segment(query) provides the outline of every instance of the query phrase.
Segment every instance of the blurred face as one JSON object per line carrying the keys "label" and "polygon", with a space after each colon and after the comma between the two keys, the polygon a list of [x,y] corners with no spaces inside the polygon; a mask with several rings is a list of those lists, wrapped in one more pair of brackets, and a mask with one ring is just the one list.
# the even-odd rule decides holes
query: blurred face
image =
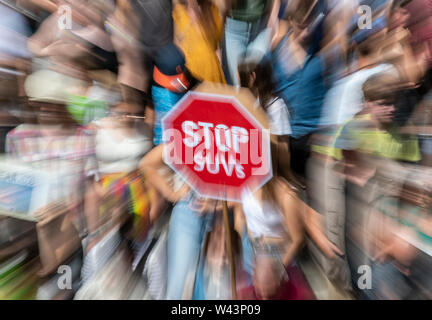
{"label": "blurred face", "polygon": [[310,24],[306,21],[305,23],[299,23],[292,20],[293,33],[294,37],[300,45],[304,46],[307,44],[310,34],[308,28]]}
{"label": "blurred face", "polygon": [[397,7],[394,11],[391,18],[390,24],[392,28],[401,27],[406,27],[410,18],[410,14],[409,11],[402,7]]}
{"label": "blurred face", "polygon": [[370,112],[376,120],[378,120],[380,123],[387,124],[391,123],[393,120],[395,111],[394,102],[391,101],[379,100],[378,101],[368,102],[368,105]]}
{"label": "blurred face", "polygon": [[40,124],[51,125],[55,125],[64,124],[70,122],[71,118],[69,113],[66,108],[65,105],[48,103],[42,102],[32,102],[31,106],[35,113]]}
{"label": "blurred face", "polygon": [[139,119],[143,120],[143,112],[142,108],[138,105],[131,104],[125,103],[121,103],[116,106],[112,108],[111,112],[112,116],[116,118],[119,122],[120,123],[124,125],[132,125]]}

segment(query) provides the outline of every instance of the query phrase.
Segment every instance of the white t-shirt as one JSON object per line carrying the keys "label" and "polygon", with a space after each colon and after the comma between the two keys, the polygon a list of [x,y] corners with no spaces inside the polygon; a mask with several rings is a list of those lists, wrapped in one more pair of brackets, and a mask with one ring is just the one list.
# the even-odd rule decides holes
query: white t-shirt
{"label": "white t-shirt", "polygon": [[382,72],[389,72],[397,74],[397,70],[390,64],[381,64],[377,66],[369,69],[363,69],[349,75],[337,81],[327,93],[325,98],[323,112],[320,125],[323,126],[336,125],[340,125],[352,118],[363,109],[364,99],[362,88],[363,85],[369,77]]}
{"label": "white t-shirt", "polygon": [[269,119],[270,125],[270,130],[271,134],[276,135],[290,135],[292,132],[290,124],[290,119],[288,109],[283,99],[278,97],[277,97],[272,100],[267,107],[267,115]]}
{"label": "white t-shirt", "polygon": [[250,190],[246,189],[242,194],[242,206],[246,221],[247,227],[253,238],[268,237],[277,238],[281,238],[285,236],[286,232],[283,221],[283,215],[275,203],[270,203],[266,202],[260,203],[254,196]]}
{"label": "white t-shirt", "polygon": [[[145,154],[152,148],[151,136],[137,131],[133,137],[123,137],[119,131],[120,129],[101,127],[97,130],[96,139],[96,155],[99,172],[103,174],[120,173],[131,172],[137,169],[140,161]],[[100,124],[100,122],[96,120],[95,124]]]}

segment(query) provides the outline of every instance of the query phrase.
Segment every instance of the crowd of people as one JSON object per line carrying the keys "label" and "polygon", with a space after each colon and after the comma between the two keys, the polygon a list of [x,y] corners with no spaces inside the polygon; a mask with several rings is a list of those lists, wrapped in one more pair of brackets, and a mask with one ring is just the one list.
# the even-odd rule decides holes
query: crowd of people
{"label": "crowd of people", "polygon": [[[5,156],[23,164],[58,163],[49,168],[73,166],[74,172],[62,201],[77,235],[82,258],[74,291],[74,299],[319,299],[300,261],[311,258],[328,280],[325,298],[386,299],[428,299],[432,297],[432,192],[432,119],[429,115],[432,108],[432,0],[19,0],[0,3],[0,71],[3,84],[0,90],[3,145]],[[222,201],[202,197],[163,162],[164,142],[162,119],[186,94],[204,82],[248,88],[268,118],[270,128],[273,178],[256,191],[245,190],[241,202],[228,202],[232,248],[227,244]],[[235,266],[235,288],[233,292],[231,263]],[[11,256],[0,252],[0,262]],[[235,259],[228,259],[231,248]]]}

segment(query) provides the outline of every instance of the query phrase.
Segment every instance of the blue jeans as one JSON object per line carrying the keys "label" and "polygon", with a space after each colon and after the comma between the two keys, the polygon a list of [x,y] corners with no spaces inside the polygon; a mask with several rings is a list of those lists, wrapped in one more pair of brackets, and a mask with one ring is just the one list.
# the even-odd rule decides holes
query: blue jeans
{"label": "blue jeans", "polygon": [[167,295],[167,300],[179,300],[183,297],[186,281],[189,275],[195,277],[196,272],[203,243],[206,234],[211,226],[212,214],[201,215],[191,209],[188,202],[178,202],[173,209],[171,217],[168,235],[168,272]]}
{"label": "blue jeans", "polygon": [[223,45],[223,67],[227,83],[231,85],[239,85],[237,71],[239,60],[244,56],[260,61],[269,50],[270,49],[271,31],[269,28],[264,28],[261,21],[250,23],[227,18],[225,26],[225,41]]}
{"label": "blue jeans", "polygon": [[246,226],[245,228],[242,235],[242,246],[243,264],[243,268],[252,278],[254,270],[255,266],[255,256],[253,247],[247,231],[247,230]]}
{"label": "blue jeans", "polygon": [[383,288],[384,285],[391,293],[394,299],[395,298],[404,300],[409,294],[412,290],[409,283],[404,275],[396,268],[394,264],[390,262],[384,263],[373,263],[372,268],[372,294],[368,294],[373,299],[391,299],[387,296],[387,292]]}
{"label": "blue jeans", "polygon": [[[253,275],[255,263],[255,257],[253,248],[246,228],[245,228],[241,238],[242,244],[242,266],[244,271],[249,275],[243,279],[244,283],[241,284],[245,287],[247,287],[253,284]],[[193,300],[206,300],[206,290],[209,287],[206,287],[207,281],[204,270],[206,266],[205,261],[205,257],[202,257],[200,260],[195,282]]]}

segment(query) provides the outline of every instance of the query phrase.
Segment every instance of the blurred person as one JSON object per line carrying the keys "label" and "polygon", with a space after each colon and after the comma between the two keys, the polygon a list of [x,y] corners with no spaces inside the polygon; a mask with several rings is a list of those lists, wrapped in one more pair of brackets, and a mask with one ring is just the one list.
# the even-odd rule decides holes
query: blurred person
{"label": "blurred person", "polygon": [[173,41],[173,30],[172,7],[172,0],[137,0],[130,3],[133,7],[134,11],[139,15],[140,26],[139,27],[140,40],[146,48],[146,52],[150,59],[159,48]]}
{"label": "blurred person", "polygon": [[113,73],[118,74],[118,60],[109,34],[106,29],[106,17],[114,11],[114,0],[93,0],[90,5],[83,3],[78,3],[76,9],[81,10],[86,16],[89,19],[90,23],[84,23],[82,28],[76,29],[72,29],[72,34],[76,37],[71,41],[76,41],[78,46],[87,50],[82,57],[76,57],[87,69],[92,71],[97,70],[108,70]]}
{"label": "blurred person", "polygon": [[410,17],[410,13],[405,7],[413,0],[394,0],[390,6],[388,16],[388,31],[384,40],[383,55],[386,60],[391,60],[398,69],[402,79],[414,85],[418,84],[426,71],[429,57],[428,56],[428,50],[426,46],[415,57],[411,44],[412,36],[408,28],[408,24]]}
{"label": "blurred person", "polygon": [[[135,0],[131,1],[119,1],[118,5],[119,9],[122,6],[128,9],[131,5],[131,10],[138,16],[137,20],[138,24],[137,30],[138,40],[141,46],[142,60],[144,71],[141,75],[141,80],[143,80],[144,92],[144,97],[147,101],[146,116],[147,123],[152,124],[155,116],[151,96],[152,76],[155,62],[154,58],[157,54],[158,50],[164,46],[174,41],[174,32],[172,11],[173,5],[173,0]],[[135,62],[131,59],[129,65],[141,66],[140,62]],[[132,14],[126,12],[125,16],[129,18]],[[133,96],[135,94],[129,93]],[[126,90],[128,87],[124,87]]]}
{"label": "blurred person", "polygon": [[[406,276],[411,288],[405,297],[408,299],[429,299],[432,278],[428,270],[430,269],[432,260],[431,250],[432,236],[432,223],[431,207],[432,203],[431,184],[431,172],[429,168],[423,166],[419,166],[410,171],[398,200],[398,214],[390,217],[399,224],[394,236],[400,237],[411,245],[399,246],[395,245],[395,249],[390,242],[387,250],[383,250],[384,255],[378,255],[374,257],[380,262],[389,262],[397,265],[402,264],[405,268],[401,267],[402,274]],[[410,233],[406,227],[412,230]],[[388,215],[386,211],[382,213]],[[385,254],[388,251],[389,255]]]}
{"label": "blurred person", "polygon": [[276,32],[278,15],[280,7],[280,0],[226,0],[219,3],[220,8],[226,18],[225,22],[224,41],[222,47],[222,62],[227,83],[231,85],[239,85],[238,70],[238,63],[240,58],[245,55],[250,57],[254,56],[259,61],[270,49],[272,39]]}
{"label": "blurred person", "polygon": [[122,102],[111,108],[109,116],[91,123],[88,128],[88,134],[93,138],[94,154],[88,165],[88,173],[85,208],[88,232],[87,242],[85,250],[87,257],[84,263],[83,280],[88,279],[103,264],[103,260],[112,254],[116,247],[112,247],[105,253],[100,244],[110,240],[113,236],[113,232],[118,235],[118,228],[125,224],[128,220],[132,221],[133,227],[129,236],[132,241],[143,241],[150,226],[154,219],[152,208],[152,202],[153,192],[137,169],[140,159],[152,148],[150,130],[143,120],[144,111],[142,106]]}
{"label": "blurred person", "polygon": [[353,17],[356,17],[356,11],[358,8],[358,4],[354,1],[346,0],[344,1],[331,1],[327,2],[327,6],[328,14],[325,18],[324,23],[324,32],[322,42],[322,53],[325,60],[326,68],[325,73],[328,86],[332,86],[335,82],[345,75],[347,68],[347,63],[349,48],[349,42],[348,44],[349,35],[348,31],[352,23]]}
{"label": "blurred person", "polygon": [[221,39],[223,30],[222,19],[219,14],[218,8],[209,0],[175,0],[173,10],[174,32],[174,42],[181,48],[184,53],[186,61],[186,66],[192,75],[199,80],[220,83],[225,83],[225,80],[221,65],[216,52],[219,48],[219,43]]}
{"label": "blurred person", "polygon": [[83,90],[71,90],[69,93],[68,109],[77,121],[82,125],[86,125],[92,121],[104,117],[109,111],[109,107],[120,101],[119,94],[119,86],[117,82],[118,62],[117,53],[107,30],[104,29],[104,18],[113,12],[114,8],[113,0],[104,1],[97,0],[92,3],[92,8],[98,15],[98,20],[93,23],[72,32],[77,37],[73,41],[82,42],[81,44],[89,51],[80,56],[73,58],[79,66],[83,68],[87,82],[87,84]]}
{"label": "blurred person", "polygon": [[170,219],[169,225],[167,255],[168,261],[167,284],[166,298],[169,300],[191,299],[194,295],[194,286],[196,274],[199,267],[200,255],[203,249],[204,241],[207,234],[212,228],[214,215],[218,212],[221,213],[222,209],[221,202],[200,197],[195,192],[191,191],[182,179],[169,169],[163,161],[163,156],[165,145],[160,144],[149,152],[142,160],[140,164],[140,168],[154,188],[167,200],[174,204]]}
{"label": "blurred person", "polygon": [[380,72],[392,72],[395,76],[399,76],[397,69],[389,62],[388,62],[381,57],[382,42],[385,37],[385,20],[381,19],[374,20],[372,29],[357,30],[349,40],[354,61],[345,73],[343,77],[336,81],[325,95],[324,104],[319,124],[320,134],[317,133],[313,138],[314,142],[313,151],[324,154],[331,152],[331,148],[327,148],[325,143],[326,141],[328,147],[332,142],[332,135],[338,127],[354,117],[358,113],[362,111],[364,106],[364,99],[362,86],[369,77]]}
{"label": "blurred person", "polygon": [[[9,133],[6,140],[6,151],[10,156],[15,157],[25,162],[47,164],[54,174],[58,171],[70,169],[73,176],[67,194],[66,204],[72,212],[72,216],[76,227],[80,233],[84,232],[84,224],[82,212],[84,176],[86,159],[92,154],[92,146],[83,139],[81,128],[68,111],[66,106],[68,98],[67,92],[63,89],[65,84],[59,84],[57,78],[45,77],[43,73],[38,75],[30,75],[25,82],[25,92],[29,100],[27,110],[23,110],[25,121]],[[71,167],[64,167],[65,159]],[[57,193],[63,190],[52,190]]]}
{"label": "blurred person", "polygon": [[363,109],[363,97],[362,86],[369,77],[380,72],[391,72],[397,76],[399,76],[397,69],[390,63],[383,59],[381,56],[382,43],[385,38],[385,33],[384,26],[377,25],[373,30],[373,32],[361,31],[352,37],[356,59],[354,70],[347,74],[333,85],[327,93],[324,101],[325,105],[323,109],[323,117],[320,123],[321,127],[340,125],[349,120]]}
{"label": "blurred person", "polygon": [[430,32],[432,24],[432,0],[413,0],[404,7],[409,13],[410,18],[408,22],[408,27],[411,33],[411,45],[413,48],[414,53],[416,57],[423,54],[428,58],[429,69],[432,62],[432,43],[431,32]]}
{"label": "blurred person", "polygon": [[153,141],[156,146],[163,142],[162,121],[163,117],[170,111],[189,89],[193,87],[197,81],[192,77],[185,65],[186,63],[183,52],[175,45],[172,43],[164,46],[157,52],[153,74],[152,96],[155,112],[155,118],[153,126],[153,130],[154,136]]}
{"label": "blurred person", "polygon": [[60,13],[56,11],[44,21],[36,33],[29,39],[28,47],[39,60],[34,60],[34,76],[49,78],[57,82],[56,89],[66,91],[69,100],[68,108],[77,118],[79,122],[83,124],[83,119],[78,113],[82,114],[81,110],[86,114],[87,118],[86,122],[104,116],[105,111],[103,106],[94,101],[85,105],[81,100],[86,100],[97,91],[101,89],[96,79],[106,79],[107,84],[117,71],[117,58],[109,35],[104,29],[104,17],[112,10],[111,1],[102,2],[98,0],[93,2],[88,6],[81,0],[66,2],[59,1],[59,5],[67,5],[71,7],[72,17],[71,29],[62,29],[58,24]]}
{"label": "blurred person", "polygon": [[[338,128],[363,110],[364,102],[362,86],[369,77],[384,71],[392,72],[396,76],[398,76],[397,70],[390,64],[381,62],[380,55],[380,45],[384,35],[383,28],[374,27],[373,34],[368,33],[368,37],[355,45],[355,54],[357,58],[357,70],[336,81],[326,94],[319,129],[311,138],[311,156],[307,164],[307,185],[309,189],[310,205],[316,210],[323,215],[326,222],[326,234],[343,252],[345,248],[345,214],[344,185],[343,180],[340,176],[333,173],[333,169],[337,162],[331,157],[335,151],[332,147]],[[345,290],[351,290],[350,276],[347,262],[344,258],[332,260],[327,259],[312,247],[311,250],[317,257],[326,274],[333,283]],[[363,39],[362,35],[356,36]]]}
{"label": "blurred person", "polygon": [[275,96],[275,90],[273,82],[268,80],[273,78],[273,70],[270,62],[266,57],[260,61],[256,61],[252,59],[244,58],[239,61],[239,72],[240,86],[249,88],[257,99],[257,104],[263,108],[267,115],[270,121],[270,132],[277,140],[279,162],[279,166],[284,177],[290,179],[289,160],[289,135],[292,133],[289,121],[290,121],[288,108],[282,98]]}
{"label": "blurred person", "polygon": [[412,136],[399,134],[393,120],[395,112],[394,101],[396,94],[400,87],[400,79],[390,73],[380,73],[369,78],[362,86],[365,100],[365,107],[363,111],[339,129],[334,145],[338,150],[337,160],[341,161],[338,166],[334,166],[335,174],[342,174],[346,182],[346,252],[353,279],[353,288],[357,282],[357,267],[362,264],[369,264],[367,256],[371,254],[368,250],[365,225],[375,200],[384,195],[399,194],[401,187],[401,183],[406,173],[402,162],[413,163],[420,161],[421,157],[419,150],[418,140]]}
{"label": "blurred person", "polygon": [[[415,105],[421,100],[421,94],[419,88],[423,80],[425,74],[428,61],[428,51],[425,45],[416,44],[416,52],[412,49],[413,38],[407,28],[410,20],[409,12],[406,8],[412,1],[398,0],[396,1],[388,1],[384,5],[373,6],[374,16],[371,29],[358,30],[350,40],[356,44],[360,43],[378,31],[383,30],[385,34],[381,36],[381,40],[378,45],[380,49],[379,57],[381,61],[391,64],[396,70],[401,78],[406,84],[404,89],[400,91],[396,106],[396,115],[394,120],[400,125],[404,125],[411,114]],[[354,71],[357,69],[357,55],[352,55]],[[353,20],[353,26],[356,24]]]}
{"label": "blurred person", "polygon": [[[36,123],[26,123],[19,126],[8,134],[6,149],[8,153],[21,158],[26,161],[34,161],[52,159],[75,156],[77,141],[77,132],[78,126],[66,109],[67,93],[59,87],[57,80],[49,77],[42,77],[31,75],[25,80],[25,90],[29,100],[30,113],[34,114]],[[59,138],[62,142],[54,142]]]}
{"label": "blurred person", "polygon": [[[350,130],[347,125],[358,120],[365,120],[365,123],[359,123],[363,125],[371,124],[372,134],[383,134],[386,139],[390,138],[389,142],[397,142],[393,139],[408,137],[399,137],[392,131],[395,126],[393,120],[395,110],[394,105],[396,93],[403,85],[398,77],[392,73],[384,72],[372,76],[366,80],[362,87],[365,103],[364,109],[343,127],[341,133],[345,130]],[[367,136],[360,136],[356,137],[352,136],[358,140],[348,141],[349,142],[358,143],[355,147],[360,148],[361,152],[367,152],[373,154],[385,156],[394,159],[398,159],[412,162],[416,162],[420,160],[420,155],[418,149],[418,144],[417,139],[399,140],[403,144],[394,150],[386,145],[375,145],[373,141],[363,141]],[[407,143],[410,148],[404,149],[404,143]],[[387,136],[387,134],[392,134],[392,136]]]}
{"label": "blurred person", "polygon": [[408,28],[410,21],[410,13],[407,9],[412,0],[406,1],[396,0],[391,3],[388,12],[388,30],[383,43],[382,57],[392,63],[398,71],[402,80],[406,82],[405,88],[400,91],[400,95],[397,100],[395,121],[401,126],[405,124],[411,115],[416,105],[420,102],[422,93],[421,93],[425,75],[430,61],[430,52],[426,42],[415,44],[413,36]]}
{"label": "blurred person", "polygon": [[372,271],[374,275],[372,292],[375,299],[395,300],[415,298],[421,294],[419,288],[411,281],[412,276],[428,281],[429,277],[415,273],[416,264],[421,256],[421,249],[428,249],[428,241],[431,237],[430,223],[431,219],[428,209],[428,204],[422,200],[429,197],[426,190],[415,190],[421,194],[413,195],[415,182],[409,181],[415,177],[409,173],[399,194],[380,197],[374,204],[367,222],[369,250],[372,258]]}
{"label": "blurred person", "polygon": [[301,249],[304,235],[302,231],[301,221],[297,211],[290,206],[295,204],[290,200],[295,199],[295,192],[283,181],[276,176],[253,195],[250,191],[245,191],[242,197],[242,205],[237,208],[237,214],[242,216],[246,225],[247,234],[250,238],[251,250],[244,250],[245,255],[253,253],[253,257],[249,257],[245,259],[251,259],[254,288],[259,299],[280,299],[281,291],[288,281],[287,269],[293,261],[297,253]]}
{"label": "blurred person", "polygon": [[47,68],[52,72],[62,75],[64,79],[70,83],[73,78],[75,85],[70,89],[76,91],[86,87],[88,79],[86,71],[91,68],[98,68],[94,66],[103,63],[106,69],[110,68],[115,71],[115,61],[114,66],[110,66],[112,59],[113,49],[109,36],[103,29],[104,15],[94,2],[91,6],[86,6],[82,0],[74,0],[66,3],[60,2],[59,5],[66,4],[71,6],[72,16],[72,29],[60,29],[58,22],[61,17],[59,13],[55,12],[43,22],[36,33],[29,39],[28,48],[36,57],[44,59],[48,62],[48,66],[42,66],[42,68]]}
{"label": "blurred person", "polygon": [[[382,55],[382,50],[385,45],[387,36],[387,19],[382,15],[373,19],[371,30],[357,30],[351,37],[351,45],[354,49],[355,60],[351,67],[351,73],[338,80],[327,93],[320,126],[322,126],[319,132],[312,137],[312,156],[308,164],[308,186],[311,191],[311,204],[315,209],[324,214],[327,224],[327,234],[341,250],[345,250],[345,184],[342,177],[332,173],[337,163],[332,157],[335,150],[331,147],[333,143],[338,128],[362,110],[364,106],[364,99],[362,85],[370,76],[383,72],[389,72],[399,79],[401,75],[394,60]],[[394,100],[396,109],[394,120],[396,125],[402,125],[408,120],[409,112],[417,103],[417,93],[409,89],[409,85],[404,84],[398,91]],[[350,290],[349,271],[347,261],[329,261],[321,256],[320,260],[328,277],[336,283],[340,283],[343,288]]]}
{"label": "blurred person", "polygon": [[[230,261],[228,257],[227,239],[226,237],[225,224],[223,220],[223,213],[220,211],[215,211],[211,229],[206,235],[198,264],[193,296],[193,300],[227,300],[232,299],[231,281],[230,274]],[[241,300],[241,291],[245,286],[247,275],[241,262],[242,255],[241,246],[241,240],[237,232],[231,232],[231,242],[235,267],[236,287],[238,296]]]}
{"label": "blurred person", "polygon": [[[235,227],[242,230],[245,226],[251,242],[245,246],[244,252],[246,260],[253,259],[245,264],[252,263],[254,284],[257,296],[261,299],[280,299],[287,294],[288,271],[292,266],[298,253],[302,247],[307,232],[313,240],[323,251],[329,257],[333,258],[342,253],[322,233],[320,227],[316,228],[319,223],[316,219],[316,213],[299,198],[298,192],[295,187],[294,181],[285,180],[279,174],[281,168],[278,164],[277,149],[276,144],[272,143],[273,178],[253,194],[250,190],[243,191],[241,204],[236,205],[237,222]],[[295,281],[299,279],[291,279]]]}
{"label": "blurred person", "polygon": [[131,103],[147,105],[147,99],[146,92],[151,75],[146,69],[144,58],[144,49],[140,41],[140,22],[140,18],[138,14],[134,9],[133,5],[127,0],[119,0],[116,5],[115,11],[110,15],[106,21],[106,28],[110,34],[112,43],[118,58],[119,63],[118,76],[117,80],[121,87],[122,94],[123,98],[126,102]]}
{"label": "blurred person", "polygon": [[320,47],[320,37],[325,10],[321,1],[302,1],[288,8],[288,19],[289,27],[287,32],[275,47],[271,54],[276,94],[282,97],[289,108],[290,114],[290,121],[292,133],[290,138],[291,168],[296,175],[304,181],[307,160],[310,154],[309,138],[318,127],[327,86],[325,79],[325,62],[319,51]]}

